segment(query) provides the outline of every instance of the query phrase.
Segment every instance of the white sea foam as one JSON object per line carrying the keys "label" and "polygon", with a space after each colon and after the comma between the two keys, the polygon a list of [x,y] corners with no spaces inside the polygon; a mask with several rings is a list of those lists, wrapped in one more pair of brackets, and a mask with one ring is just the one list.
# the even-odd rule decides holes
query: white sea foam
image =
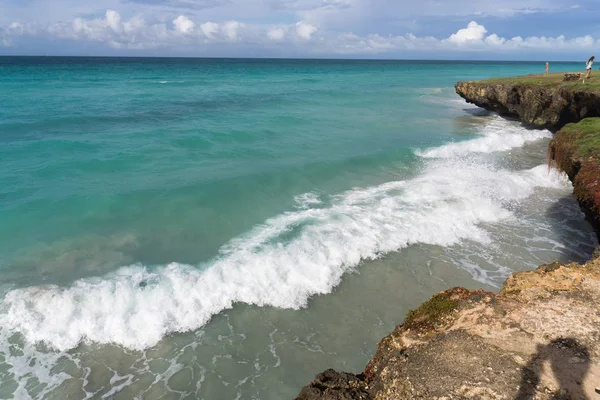
{"label": "white sea foam", "polygon": [[316,206],[322,204],[322,200],[320,199],[319,195],[315,193],[309,192],[310,193],[305,193],[301,195],[295,196],[294,200],[295,200],[298,209],[308,209]]}
{"label": "white sea foam", "polygon": [[[366,189],[356,189],[328,198],[326,202],[312,193],[297,197],[298,209],[269,219],[246,234],[230,241],[210,263],[198,267],[174,263],[153,268],[137,264],[122,268],[113,274],[100,278],[78,280],[68,287],[44,286],[16,289],[7,293],[2,303],[0,314],[0,336],[5,338],[16,332],[21,333],[29,343],[44,342],[59,350],[73,349],[82,341],[117,344],[132,349],[143,349],[152,346],[168,333],[194,330],[206,324],[212,316],[239,303],[294,309],[305,307],[310,296],[328,293],[339,283],[344,273],[354,268],[363,260],[372,259],[415,243],[450,246],[466,239],[483,243],[490,239],[481,225],[511,218],[510,204],[531,195],[536,187],[566,188],[569,180],[555,172],[548,174],[545,166],[514,172],[471,161],[463,154],[488,150],[497,140],[494,133],[486,133],[482,138],[429,150],[425,157],[437,157],[426,161],[422,173],[413,179],[393,182]],[[512,145],[548,135],[542,132],[531,132],[504,121],[509,135],[520,137]],[[500,130],[500,122],[494,121],[490,131]],[[486,140],[484,144],[474,145],[469,143]],[[450,160],[451,154],[462,155]]]}
{"label": "white sea foam", "polygon": [[518,148],[529,142],[551,137],[551,133],[546,130],[528,130],[521,127],[517,123],[511,124],[499,117],[495,117],[489,121],[481,132],[482,136],[471,140],[453,143],[434,148],[415,152],[419,155],[426,158],[446,158],[462,156],[472,153],[487,153],[510,150],[514,148]]}
{"label": "white sea foam", "polygon": [[77,365],[77,360],[67,353],[63,353],[40,351],[40,348],[33,343],[16,343],[5,334],[0,337],[0,353],[3,357],[3,362],[11,366],[8,370],[2,369],[0,372],[0,382],[4,382],[14,381],[17,385],[12,394],[14,399],[28,399],[32,398],[27,387],[32,377],[35,377],[38,391],[36,398],[46,398],[50,391],[58,386],[63,382],[71,377],[68,373],[55,369],[61,360],[67,359]]}

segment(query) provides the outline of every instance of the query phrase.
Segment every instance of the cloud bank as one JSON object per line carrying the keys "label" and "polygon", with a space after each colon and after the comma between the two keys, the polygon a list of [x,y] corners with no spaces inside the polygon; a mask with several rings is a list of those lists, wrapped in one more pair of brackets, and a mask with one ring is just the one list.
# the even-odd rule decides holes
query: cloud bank
{"label": "cloud bank", "polygon": [[[82,43],[95,43],[114,49],[137,51],[162,49],[166,51],[174,50],[192,55],[215,46],[246,45],[268,50],[285,49],[316,56],[328,54],[345,55],[372,55],[401,54],[405,51],[418,52],[521,52],[543,51],[548,52],[589,52],[600,44],[598,40],[589,35],[569,38],[562,35],[554,37],[536,36],[524,37],[518,36],[507,38],[489,32],[482,24],[472,21],[447,37],[419,36],[409,33],[403,35],[357,34],[350,31],[338,32],[318,25],[315,18],[309,18],[286,24],[268,24],[250,23],[233,20],[218,21],[202,20],[191,15],[180,14],[170,20],[148,22],[141,14],[124,19],[119,12],[109,9],[100,17],[76,17],[70,22],[39,24],[15,21],[0,27],[0,45],[6,47],[18,47],[22,41],[33,38]],[[325,0],[322,4],[329,5],[329,10],[345,7],[350,0]],[[291,8],[295,2],[291,1],[286,5]]]}

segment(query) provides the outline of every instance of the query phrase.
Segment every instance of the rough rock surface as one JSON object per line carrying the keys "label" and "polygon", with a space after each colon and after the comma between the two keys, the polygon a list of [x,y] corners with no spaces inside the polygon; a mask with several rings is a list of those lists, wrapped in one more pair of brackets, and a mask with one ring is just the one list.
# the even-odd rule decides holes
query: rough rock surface
{"label": "rough rock surface", "polygon": [[386,400],[391,399],[594,399],[600,397],[594,390],[600,383],[600,260],[596,258],[582,266],[578,264],[561,265],[557,263],[543,266],[534,271],[512,274],[499,294],[455,288],[436,295],[418,309],[409,313],[404,323],[380,342],[375,356],[359,376],[329,370],[321,374],[301,391],[297,400],[336,399]]}
{"label": "rough rock surface", "polygon": [[557,133],[549,145],[548,156],[549,166],[554,162],[557,167],[568,175],[574,186],[574,194],[587,218],[593,225],[600,241],[600,118],[588,118],[576,124],[570,124],[564,127]]}
{"label": "rough rock surface", "polygon": [[583,74],[579,73],[566,73],[563,78],[563,81],[567,82],[572,81],[577,81],[583,78]]}
{"label": "rough rock surface", "polygon": [[548,86],[524,83],[490,83],[474,81],[458,82],[455,86],[456,92],[468,102],[488,110],[496,112],[504,116],[510,116],[518,118],[526,124],[555,131],[568,123],[577,122],[584,118],[600,116],[600,96],[592,91],[556,86]]}

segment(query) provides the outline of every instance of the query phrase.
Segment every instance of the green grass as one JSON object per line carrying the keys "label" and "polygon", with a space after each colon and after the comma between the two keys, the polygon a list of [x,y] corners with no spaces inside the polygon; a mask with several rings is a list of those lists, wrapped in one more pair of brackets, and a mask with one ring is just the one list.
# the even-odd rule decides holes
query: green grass
{"label": "green grass", "polygon": [[[600,71],[592,71],[591,77],[583,83],[583,81],[577,81],[563,82],[564,72],[550,74],[546,76],[542,74],[501,78],[496,78],[480,81],[476,82],[483,85],[512,84],[519,84],[532,85],[550,88],[565,88],[589,91],[600,93]],[[579,72],[584,75],[585,75],[585,72]]]}
{"label": "green grass", "polygon": [[569,124],[561,129],[550,144],[551,156],[556,162],[559,168],[568,173],[574,183],[574,193],[579,202],[592,212],[592,221],[600,222],[600,118],[586,118],[577,123]]}
{"label": "green grass", "polygon": [[410,310],[403,324],[406,328],[413,330],[422,332],[434,329],[437,325],[441,323],[444,317],[456,309],[460,303],[461,295],[464,296],[466,289],[455,288],[455,289],[440,293],[435,295],[429,300],[421,305],[417,310]]}
{"label": "green grass", "polygon": [[575,154],[580,157],[585,158],[593,157],[600,160],[600,118],[586,118],[577,123],[567,124],[560,132],[561,140],[568,141],[571,146],[573,146]]}

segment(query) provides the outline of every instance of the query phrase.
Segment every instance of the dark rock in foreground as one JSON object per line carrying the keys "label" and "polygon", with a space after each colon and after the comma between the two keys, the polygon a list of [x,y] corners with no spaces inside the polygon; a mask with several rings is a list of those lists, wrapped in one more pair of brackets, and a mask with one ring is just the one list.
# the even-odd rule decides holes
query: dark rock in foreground
{"label": "dark rock in foreground", "polygon": [[303,388],[297,399],[345,400],[361,399],[372,399],[365,386],[364,376],[358,376],[346,373],[340,373],[330,369],[318,375],[313,382]]}

